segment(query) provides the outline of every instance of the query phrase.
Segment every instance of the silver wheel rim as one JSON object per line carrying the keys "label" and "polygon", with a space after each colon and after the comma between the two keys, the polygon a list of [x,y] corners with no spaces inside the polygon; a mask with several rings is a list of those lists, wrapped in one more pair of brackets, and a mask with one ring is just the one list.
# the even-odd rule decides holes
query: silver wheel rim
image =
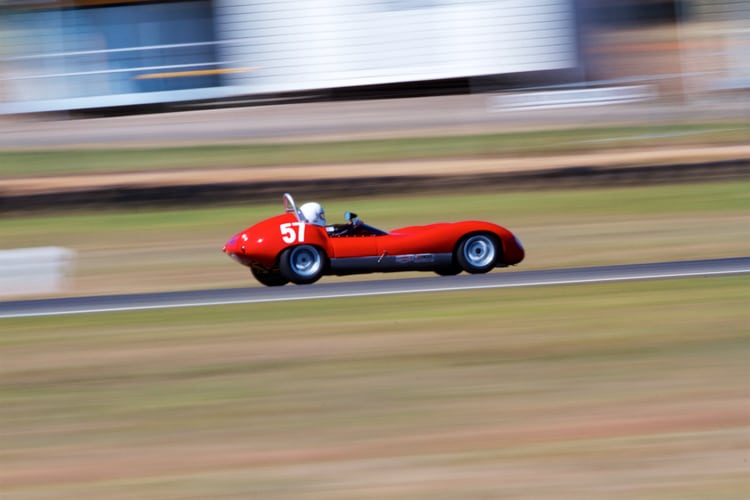
{"label": "silver wheel rim", "polygon": [[481,268],[491,264],[495,258],[495,246],[491,239],[486,236],[481,235],[477,235],[469,238],[466,242],[463,248],[463,253],[466,260],[474,267]]}
{"label": "silver wheel rim", "polygon": [[290,263],[292,268],[297,275],[307,278],[314,276],[318,273],[322,265],[322,260],[319,252],[313,248],[308,246],[300,246],[293,249],[290,255]]}

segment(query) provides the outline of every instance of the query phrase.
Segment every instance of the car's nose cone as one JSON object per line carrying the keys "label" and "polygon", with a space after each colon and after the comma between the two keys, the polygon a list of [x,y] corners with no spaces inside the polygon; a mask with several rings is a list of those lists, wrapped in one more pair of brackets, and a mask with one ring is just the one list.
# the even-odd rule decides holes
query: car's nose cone
{"label": "car's nose cone", "polygon": [[238,242],[240,238],[239,235],[235,235],[223,246],[222,252],[230,254],[239,253],[241,249],[239,247]]}

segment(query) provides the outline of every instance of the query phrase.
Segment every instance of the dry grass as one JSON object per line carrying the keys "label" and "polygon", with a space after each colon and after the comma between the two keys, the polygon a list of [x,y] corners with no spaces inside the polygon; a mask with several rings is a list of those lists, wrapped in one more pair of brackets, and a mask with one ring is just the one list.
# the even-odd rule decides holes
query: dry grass
{"label": "dry grass", "polygon": [[[588,498],[747,498],[748,389],[748,277],[734,277],[398,296],[0,321],[0,479],[4,500],[59,498],[158,499],[207,498],[341,499]],[[473,217],[499,221],[520,234],[529,253],[520,269],[691,258],[747,255],[750,207],[747,182],[574,191],[341,200],[326,206],[330,216],[351,208],[381,227]],[[219,286],[253,286],[243,270],[221,255],[220,246],[233,232],[278,210],[276,205],[187,211],[83,214],[0,221],[4,243],[20,246],[59,244],[80,252],[73,293],[102,293]]]}
{"label": "dry grass", "polygon": [[748,386],[748,278],[741,277],[420,295],[209,308],[3,321],[0,339],[4,361],[0,368],[1,432],[0,477],[6,499],[67,498],[543,498],[742,498],[747,492]]}

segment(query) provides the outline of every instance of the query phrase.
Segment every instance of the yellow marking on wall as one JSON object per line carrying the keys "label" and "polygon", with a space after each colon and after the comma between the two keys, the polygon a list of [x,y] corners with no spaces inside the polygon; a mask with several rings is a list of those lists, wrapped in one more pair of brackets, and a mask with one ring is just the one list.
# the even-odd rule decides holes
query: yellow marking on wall
{"label": "yellow marking on wall", "polygon": [[218,69],[196,70],[171,72],[153,73],[135,76],[134,79],[139,80],[149,79],[168,78],[202,76],[224,74],[247,72],[254,70],[258,68],[226,68],[224,69]]}

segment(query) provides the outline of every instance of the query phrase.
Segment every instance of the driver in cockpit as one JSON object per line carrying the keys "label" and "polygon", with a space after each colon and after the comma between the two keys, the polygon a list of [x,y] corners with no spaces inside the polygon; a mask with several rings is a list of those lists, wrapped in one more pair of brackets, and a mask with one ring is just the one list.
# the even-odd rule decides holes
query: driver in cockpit
{"label": "driver in cockpit", "polygon": [[326,219],[323,207],[318,202],[309,202],[302,205],[298,210],[307,223],[325,227],[326,225]]}
{"label": "driver in cockpit", "polygon": [[347,222],[343,224],[335,224],[327,225],[324,209],[318,202],[309,202],[302,205],[299,209],[300,215],[307,223],[325,227],[328,235],[332,237],[349,236],[381,235],[386,233],[367,225],[353,213],[346,212],[345,217]]}

